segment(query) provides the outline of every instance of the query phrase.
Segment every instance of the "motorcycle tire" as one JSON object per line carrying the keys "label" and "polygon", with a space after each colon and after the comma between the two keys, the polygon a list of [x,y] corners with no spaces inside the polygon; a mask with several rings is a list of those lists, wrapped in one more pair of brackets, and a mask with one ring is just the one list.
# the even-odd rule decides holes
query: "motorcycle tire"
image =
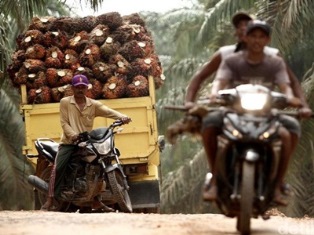
{"label": "motorcycle tire", "polygon": [[115,170],[108,173],[108,178],[109,184],[115,200],[121,212],[131,213],[132,211],[132,206],[128,191],[124,186],[123,177],[122,173],[118,170]]}
{"label": "motorcycle tire", "polygon": [[241,193],[240,208],[240,212],[237,219],[237,228],[241,235],[249,235],[250,233],[250,226],[252,211],[253,206],[254,190],[255,169],[255,165],[251,163],[245,161],[243,162],[242,171],[242,178]]}

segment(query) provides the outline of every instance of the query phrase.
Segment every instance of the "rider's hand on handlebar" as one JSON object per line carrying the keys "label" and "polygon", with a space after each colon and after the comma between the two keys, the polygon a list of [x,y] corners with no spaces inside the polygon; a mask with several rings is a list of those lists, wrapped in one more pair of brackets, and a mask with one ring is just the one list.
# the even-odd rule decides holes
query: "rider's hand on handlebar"
{"label": "rider's hand on handlebar", "polygon": [[79,139],[79,135],[75,135],[71,137],[71,139],[72,143],[76,143]]}
{"label": "rider's hand on handlebar", "polygon": [[310,118],[312,114],[312,110],[308,107],[307,106],[303,106],[303,107],[299,109],[299,116],[302,118]]}
{"label": "rider's hand on handlebar", "polygon": [[127,124],[131,122],[132,120],[132,119],[128,117],[124,117],[119,119],[125,124]]}
{"label": "rider's hand on handlebar", "polygon": [[191,101],[189,101],[185,102],[185,106],[184,104],[185,108],[190,109],[195,106],[195,103]]}

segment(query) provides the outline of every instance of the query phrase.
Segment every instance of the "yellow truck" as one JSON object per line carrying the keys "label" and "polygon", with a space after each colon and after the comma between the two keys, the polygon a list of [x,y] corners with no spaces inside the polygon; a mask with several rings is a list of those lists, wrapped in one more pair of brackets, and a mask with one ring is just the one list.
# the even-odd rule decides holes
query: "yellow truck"
{"label": "yellow truck", "polygon": [[[127,177],[130,188],[129,192],[134,212],[141,212],[158,213],[160,206],[160,172],[159,168],[160,160],[160,149],[155,104],[155,90],[153,77],[149,77],[149,96],[130,98],[111,99],[101,100],[100,101],[111,108],[127,115],[132,118],[132,122],[124,126],[122,132],[116,135],[116,145],[119,149],[121,153],[120,159]],[[24,119],[25,125],[25,145],[23,148],[23,155],[36,155],[37,153],[33,142],[38,138],[49,138],[59,142],[62,131],[60,123],[59,110],[59,103],[31,104],[27,104],[27,93],[25,85],[21,85],[21,102],[20,109]],[[113,120],[104,118],[95,118],[94,128],[111,124]],[[36,175],[40,174],[42,170],[41,164],[37,164],[37,158],[33,158],[36,168]],[[46,161],[39,158],[38,161]]]}

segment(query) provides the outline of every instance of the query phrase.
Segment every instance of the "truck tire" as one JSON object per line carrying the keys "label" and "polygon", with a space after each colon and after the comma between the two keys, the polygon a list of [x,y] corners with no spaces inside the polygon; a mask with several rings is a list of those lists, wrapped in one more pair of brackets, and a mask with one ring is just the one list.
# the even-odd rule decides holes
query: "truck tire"
{"label": "truck tire", "polygon": [[114,199],[118,205],[119,209],[123,212],[127,212],[128,213],[132,212],[132,206],[131,202],[127,189],[124,188],[123,176],[121,172],[119,170],[115,170],[110,172],[109,171],[108,176],[109,184],[114,197]]}

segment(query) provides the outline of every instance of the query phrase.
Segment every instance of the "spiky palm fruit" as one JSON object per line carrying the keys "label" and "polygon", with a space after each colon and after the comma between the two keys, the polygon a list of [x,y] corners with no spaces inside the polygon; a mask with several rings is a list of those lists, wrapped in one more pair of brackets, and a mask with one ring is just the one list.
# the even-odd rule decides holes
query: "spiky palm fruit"
{"label": "spiky palm fruit", "polygon": [[117,41],[116,41],[111,37],[110,36],[106,38],[105,42],[101,45],[100,49],[101,57],[104,61],[108,61],[111,56],[116,54],[120,48],[121,46],[121,44]]}
{"label": "spiky palm fruit", "polygon": [[74,71],[79,67],[80,67],[79,61],[78,57],[79,57],[75,50],[70,49],[66,49],[64,53],[64,67],[67,68],[72,69]]}
{"label": "spiky palm fruit", "polygon": [[149,44],[153,45],[153,39],[151,35],[147,30],[145,27],[138,25],[133,25],[134,33],[134,40],[140,41],[144,41],[149,43]]}
{"label": "spiky palm fruit", "polygon": [[12,80],[13,84],[18,86],[22,84],[26,84],[27,82],[28,74],[29,74],[28,70],[24,67],[22,66],[17,73],[16,72]]}
{"label": "spiky palm fruit", "polygon": [[38,89],[31,89],[27,91],[27,103],[29,104],[33,104],[35,100],[37,94],[36,91]]}
{"label": "spiky palm fruit", "polygon": [[102,97],[102,94],[103,84],[99,81],[95,79],[90,79],[90,85],[88,90],[86,94],[87,97],[94,99],[98,99]]}
{"label": "spiky palm fruit", "polygon": [[134,39],[135,34],[134,29],[133,27],[127,24],[125,24],[121,26],[114,31],[113,32],[110,36],[116,41],[120,42],[122,45],[127,42],[133,39]]}
{"label": "spiky palm fruit", "polygon": [[59,71],[55,68],[48,68],[46,72],[46,79],[48,86],[53,88],[54,87],[58,87],[58,83],[59,81],[57,72]]}
{"label": "spiky palm fruit", "polygon": [[13,82],[13,80],[15,77],[15,75],[23,65],[23,63],[25,59],[25,51],[23,50],[17,50],[17,51],[13,53],[12,58],[11,56],[12,63],[7,66],[7,71],[10,78]]}
{"label": "spiky palm fruit", "polygon": [[118,12],[110,12],[97,16],[96,19],[97,25],[100,24],[106,25],[111,29],[109,30],[113,31],[119,27],[123,24],[123,20],[121,16]]}
{"label": "spiky palm fruit", "polygon": [[57,87],[58,87],[71,83],[72,77],[73,77],[73,73],[72,70],[68,69],[62,69],[48,68],[46,72],[46,79],[48,86],[52,88]]}
{"label": "spiky palm fruit", "polygon": [[29,47],[36,44],[43,44],[44,39],[44,35],[41,31],[37,30],[30,30],[26,31],[22,37],[22,38],[19,44],[18,45],[19,48],[22,49],[26,50]]}
{"label": "spiky palm fruit", "polygon": [[52,22],[56,20],[56,17],[48,16],[44,16],[46,17],[33,17],[29,27],[28,26],[28,30],[38,30],[42,32],[44,32],[48,31]]}
{"label": "spiky palm fruit", "polygon": [[74,18],[66,16],[64,17],[60,17],[58,18],[50,24],[49,31],[58,31],[58,30],[62,31],[67,32],[68,35],[71,35],[77,32],[80,32],[82,28],[82,27],[80,24],[80,19],[78,18]]}
{"label": "spiky palm fruit", "polygon": [[44,86],[38,89],[30,89],[28,92],[28,103],[41,104],[45,103],[49,103],[52,101],[51,90],[52,89],[47,86]]}
{"label": "spiky palm fruit", "polygon": [[63,67],[64,58],[64,54],[63,53],[58,47],[54,46],[53,46],[49,48],[46,53],[45,66],[48,67],[55,68],[59,68]]}
{"label": "spiky palm fruit", "polygon": [[135,76],[132,81],[127,87],[127,91],[126,93],[128,97],[138,97],[147,96],[149,95],[149,91],[148,80],[146,77],[139,75],[137,76]]}
{"label": "spiky palm fruit", "polygon": [[113,72],[112,67],[103,62],[98,62],[94,64],[92,70],[94,75],[97,80],[103,83],[105,83],[109,77],[113,76]]}
{"label": "spiky palm fruit", "polygon": [[34,73],[28,74],[27,78],[27,82],[26,85],[28,89],[38,89],[42,87],[47,85],[46,79],[45,72],[41,71],[37,73]]}
{"label": "spiky palm fruit", "polygon": [[81,27],[77,29],[76,32],[79,32],[83,30],[87,31],[89,33],[95,28],[98,22],[97,23],[97,18],[94,16],[85,16],[87,17],[79,18],[78,22],[80,26]]}
{"label": "spiky palm fruit", "polygon": [[142,26],[145,27],[145,22],[138,13],[132,13],[134,14],[127,15],[122,17],[125,23],[130,24],[137,24]]}
{"label": "spiky palm fruit", "polygon": [[68,42],[68,48],[71,49],[75,50],[78,53],[80,53],[84,44],[84,48],[85,47],[89,39],[89,34],[85,31],[80,31],[73,36],[75,37],[70,38]]}
{"label": "spiky palm fruit", "polygon": [[44,62],[40,60],[36,59],[26,59],[23,63],[23,67],[25,67],[27,69],[29,73],[36,73],[40,71],[45,71],[46,69]]}
{"label": "spiky palm fruit", "polygon": [[44,58],[46,54],[46,50],[45,47],[39,44],[35,44],[35,45],[28,47],[25,53],[25,58],[30,59],[40,59]]}
{"label": "spiky palm fruit", "polygon": [[164,74],[162,73],[160,76],[156,77],[154,77],[154,82],[156,90],[157,89],[161,87],[165,82],[166,78]]}
{"label": "spiky palm fruit", "polygon": [[80,64],[83,66],[89,67],[91,68],[96,62],[100,60],[100,51],[99,47],[95,44],[90,44],[88,45],[87,45],[80,55],[79,58]]}
{"label": "spiky palm fruit", "polygon": [[151,74],[152,60],[149,58],[138,58],[132,62],[131,65],[133,70],[133,74],[136,75],[141,75],[147,77]]}
{"label": "spiky palm fruit", "polygon": [[116,55],[111,56],[108,63],[116,65],[117,67],[115,71],[117,73],[121,74],[126,75],[132,72],[132,67],[128,61],[121,55],[120,54],[116,54]]}
{"label": "spiky palm fruit", "polygon": [[139,42],[135,40],[130,40],[132,41],[127,42],[120,48],[118,52],[125,58],[130,62],[131,62],[137,58],[143,58],[147,56],[151,53],[152,49],[152,47],[146,42]]}
{"label": "spiky palm fruit", "polygon": [[74,75],[81,74],[85,75],[86,77],[90,79],[93,78],[94,74],[93,76],[93,72],[92,69],[91,69],[87,67],[81,67],[83,66],[79,67],[74,71]]}
{"label": "spiky palm fruit", "polygon": [[55,102],[58,102],[64,97],[73,95],[73,91],[72,90],[71,85],[68,84],[60,87],[56,87],[51,89],[52,100]]}
{"label": "spiky palm fruit", "polygon": [[12,55],[11,60],[12,58],[12,61],[18,60],[23,61],[26,59],[25,52],[25,50],[19,50],[15,51]]}
{"label": "spiky palm fruit", "polygon": [[91,44],[95,44],[99,46],[101,46],[105,41],[109,35],[110,31],[109,27],[105,25],[100,25],[102,24],[98,25],[93,29],[89,35],[89,40]]}
{"label": "spiky palm fruit", "polygon": [[63,31],[57,30],[59,31],[49,31],[44,34],[44,39],[45,37],[43,44],[47,47],[55,46],[61,49],[65,49],[63,48],[67,47],[68,41],[68,36]]}
{"label": "spiky palm fruit", "polygon": [[60,83],[58,84],[62,85],[71,84],[73,75],[73,71],[69,69],[59,69],[57,73],[58,74]]}
{"label": "spiky palm fruit", "polygon": [[151,54],[149,58],[151,61],[151,68],[150,75],[152,75],[154,77],[160,77],[162,73],[161,63],[160,62],[157,56],[158,55],[152,54]]}
{"label": "spiky palm fruit", "polygon": [[117,76],[112,76],[112,77],[108,79],[106,83],[104,84],[102,92],[103,92],[103,97],[107,99],[110,99],[121,98],[125,96],[126,92],[127,85],[128,85],[125,79]]}

